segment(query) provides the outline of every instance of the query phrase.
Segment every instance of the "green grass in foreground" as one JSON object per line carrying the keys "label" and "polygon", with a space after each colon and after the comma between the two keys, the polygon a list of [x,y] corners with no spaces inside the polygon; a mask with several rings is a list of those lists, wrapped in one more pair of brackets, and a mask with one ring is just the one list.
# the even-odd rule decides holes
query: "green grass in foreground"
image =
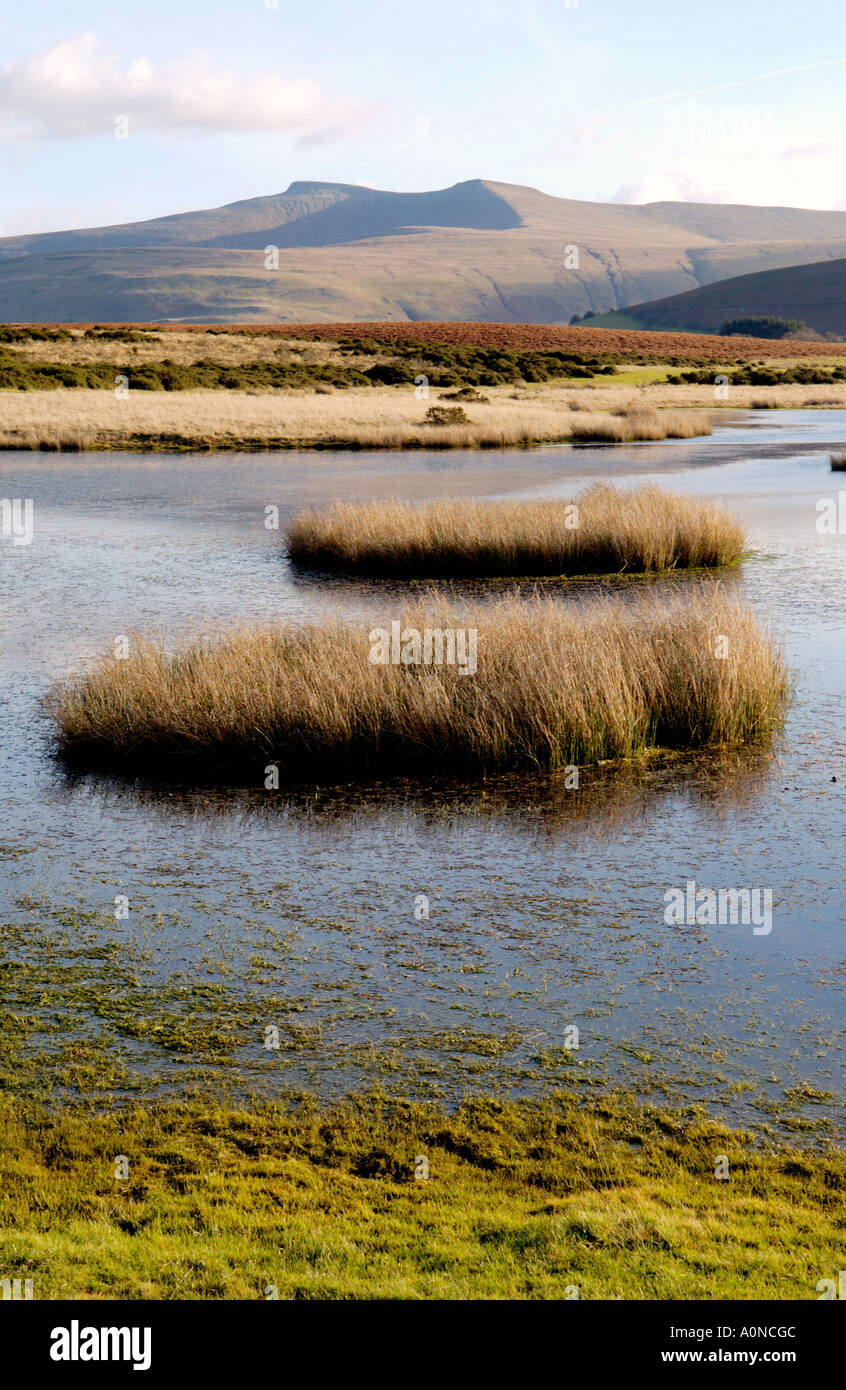
{"label": "green grass in foreground", "polygon": [[[834,1277],[844,1263],[846,1156],[757,1148],[752,1138],[695,1115],[633,1109],[620,1099],[586,1104],[563,1093],[537,1103],[467,1102],[456,1113],[369,1096],[323,1112],[313,1101],[241,1111],[194,1104],[93,1114],[81,1108],[49,1111],[7,1102],[0,1109],[0,1276],[33,1279],[35,1298],[264,1298],[274,1286],[280,1298],[433,1298],[816,1299],[818,1279]],[[129,1178],[115,1179],[116,1156],[129,1158]],[[714,1177],[720,1154],[729,1158],[729,1180]],[[418,1155],[428,1160],[429,1180],[413,1176]]]}

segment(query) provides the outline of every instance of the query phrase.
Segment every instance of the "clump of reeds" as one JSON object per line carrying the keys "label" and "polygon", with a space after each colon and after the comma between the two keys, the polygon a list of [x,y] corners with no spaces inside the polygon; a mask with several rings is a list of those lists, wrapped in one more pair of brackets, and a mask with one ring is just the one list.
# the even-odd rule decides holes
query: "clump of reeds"
{"label": "clump of reeds", "polygon": [[830,455],[831,470],[835,471],[846,471],[846,451],[841,451]]}
{"label": "clump of reeds", "polygon": [[721,508],[703,499],[674,495],[650,485],[626,493],[599,483],[573,501],[437,502],[419,507],[399,500],[336,504],[322,511],[308,510],[298,515],[287,530],[288,554],[298,566],[379,576],[536,576],[665,571],[672,568],[713,567],[733,564],[743,554],[745,539],[742,527]]}
{"label": "clump of reeds", "polygon": [[659,412],[649,405],[637,404],[617,414],[597,414],[578,421],[571,427],[570,436],[576,442],[596,442],[619,443],[660,440],[667,438],[687,438],[712,434],[709,417],[704,412]]}
{"label": "clump of reeds", "polygon": [[286,775],[393,774],[400,771],[446,772],[545,769],[637,756],[649,749],[737,744],[766,737],[780,723],[789,685],[781,653],[750,610],[716,589],[673,602],[597,600],[578,610],[546,598],[523,602],[514,597],[455,610],[435,599],[397,615],[403,645],[412,632],[476,633],[474,662],[449,664],[449,641],[443,644],[441,664],[433,645],[429,662],[374,664],[374,631],[333,620],[306,627],[275,626],[189,640],[172,652],[151,641],[133,640],[128,658],[104,657],[89,673],[60,685],[49,698],[61,752],[78,763],[174,773],[183,756],[216,776],[227,769],[259,784],[269,763]]}

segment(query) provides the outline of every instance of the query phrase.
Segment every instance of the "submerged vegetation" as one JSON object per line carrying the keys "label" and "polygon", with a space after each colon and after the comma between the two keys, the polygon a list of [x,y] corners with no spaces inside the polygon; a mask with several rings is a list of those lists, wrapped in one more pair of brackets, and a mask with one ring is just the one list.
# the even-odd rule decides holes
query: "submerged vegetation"
{"label": "submerged vegetation", "polygon": [[390,655],[382,646],[384,633],[330,620],[308,626],[274,626],[188,640],[174,651],[134,638],[128,657],[105,656],[92,670],[55,688],[49,701],[62,755],[81,763],[150,768],[156,761],[172,776],[183,759],[221,776],[225,768],[253,780],[273,762],[281,773],[336,776],[368,770],[391,774],[403,769],[458,770],[550,769],[640,755],[650,748],[742,743],[768,736],[781,722],[789,685],[781,654],[750,610],[716,590],[672,603],[597,601],[574,611],[552,600],[480,602],[456,608],[435,600],[403,612],[392,626]]}
{"label": "submerged vegetation", "polygon": [[[163,885],[180,877],[165,864],[150,885],[155,908],[117,937],[116,916],[43,926],[52,908],[17,900],[40,920],[9,923],[0,955],[0,1094],[0,1272],[34,1282],[35,1298],[417,1298],[812,1299],[841,1266],[846,1158],[824,1146],[810,1153],[727,1128],[691,1106],[683,1111],[638,1106],[577,1066],[552,1031],[530,1057],[513,1060],[519,1008],[494,1010],[493,990],[481,976],[476,1016],[458,1012],[459,989],[483,967],[460,941],[455,964],[430,970],[449,1006],[448,1027],[374,1023],[397,1012],[376,974],[392,956],[383,938],[343,976],[337,954],[314,952],[309,932],[345,933],[363,956],[356,926],[373,907],[312,917],[299,878],[269,884],[246,868],[262,942],[242,968],[199,871],[191,889],[207,954],[185,955]],[[781,652],[747,607],[705,587],[679,598],[567,605],[543,599],[447,604],[431,596],[391,618],[384,661],[373,659],[374,631],[338,622],[227,631],[169,647],[134,636],[126,659],[109,656],[50,694],[58,750],[72,763],[179,776],[184,768],[269,789],[268,763],[285,776],[558,769],[674,749],[763,742],[780,725],[790,688]],[[288,535],[290,556],[304,566],[392,576],[527,576],[635,572],[732,565],[744,552],[743,530],[717,506],[644,488],[624,495],[602,485],[581,496],[576,527],[568,503],[369,504],[300,515]],[[427,377],[492,418],[468,421],[458,405],[429,407],[430,420],[353,422],[319,439],[358,447],[527,443],[558,435],[530,409],[506,421],[476,388],[613,374],[613,363],[569,354],[426,344]],[[455,1110],[367,1093],[326,1108],[308,1094],[264,1105],[222,1105],[223,1080],[263,1052],[267,1017],[280,1019],[282,1058],[300,1052],[345,1075],[366,1056],[398,1090],[416,1069],[439,1096],[447,1096],[441,1058],[470,1057],[457,1072],[478,1091],[483,1059],[503,1056],[515,1089],[569,1087],[540,1101],[466,1100]],[[421,370],[420,342],[401,343],[388,363],[381,343],[351,342],[346,362],[276,360],[139,363],[126,375],[144,394],[221,389],[202,409],[220,420],[227,392],[336,389],[380,403],[380,387],[409,387]],[[707,418],[626,408],[587,419],[575,408],[564,437],[607,442],[709,434]],[[66,410],[66,388],[94,387],[114,411],[115,364],[19,360],[0,363],[8,389],[51,393]],[[664,1074],[629,1032],[620,1046],[640,1062],[636,1090],[657,1079],[675,1107],[700,1077]],[[143,329],[88,328],[86,345],[140,348],[154,340]],[[151,437],[140,447],[197,446],[191,428]],[[47,328],[30,339],[75,349],[80,338]],[[280,1096],[287,1072],[266,1067],[267,1092]],[[402,975],[400,988],[426,1006],[426,987]],[[828,1103],[837,1097],[797,1085],[799,1101]],[[181,1101],[162,1103],[154,1089],[164,1075]],[[826,1124],[797,1113],[795,1127],[819,1136]],[[163,934],[174,937],[178,968],[170,970]],[[523,954],[513,996],[527,997]],[[696,1045],[713,1058],[716,1040],[704,1035]],[[253,930],[238,907],[238,940]],[[217,1099],[200,1100],[202,1075]],[[551,996],[543,961],[543,1008]]]}
{"label": "submerged vegetation", "polygon": [[[79,1106],[58,1111],[5,1101],[0,1108],[0,1265],[6,1277],[31,1278],[35,1298],[184,1299],[351,1298],[818,1299],[818,1282],[835,1276],[842,1261],[845,1156],[768,1146],[696,1114],[637,1109],[620,1096],[589,1104],[564,1092],[541,1102],[467,1101],[455,1113],[366,1094],[324,1111],[311,1100],[241,1110],[199,1103],[136,1107],[95,1114]],[[726,1156],[728,1181],[718,1180],[720,1156]]]}
{"label": "submerged vegetation", "polygon": [[608,485],[597,484],[575,501],[441,502],[418,507],[398,500],[360,504],[338,503],[323,511],[306,511],[297,516],[288,529],[286,539],[290,558],[300,566],[335,571],[409,577],[444,576],[539,576],[663,571],[674,568],[727,566],[736,562],[744,552],[743,528],[721,508],[704,500],[675,496],[650,485],[625,494]]}

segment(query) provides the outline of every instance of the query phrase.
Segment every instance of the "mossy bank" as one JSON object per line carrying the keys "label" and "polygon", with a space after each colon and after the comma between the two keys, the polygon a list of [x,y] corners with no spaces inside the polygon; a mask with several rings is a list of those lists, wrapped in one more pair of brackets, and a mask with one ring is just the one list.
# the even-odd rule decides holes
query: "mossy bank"
{"label": "mossy bank", "polygon": [[455,1112],[368,1095],[324,1111],[311,1099],[247,1110],[184,1104],[93,1113],[84,1108],[49,1110],[7,1100],[0,1108],[0,1270],[6,1278],[32,1279],[34,1298],[178,1299],[291,1298],[818,1299],[820,1281],[834,1277],[844,1261],[846,1156],[766,1147],[697,1114],[638,1109],[621,1097],[586,1105],[562,1092],[539,1102],[468,1101]]}

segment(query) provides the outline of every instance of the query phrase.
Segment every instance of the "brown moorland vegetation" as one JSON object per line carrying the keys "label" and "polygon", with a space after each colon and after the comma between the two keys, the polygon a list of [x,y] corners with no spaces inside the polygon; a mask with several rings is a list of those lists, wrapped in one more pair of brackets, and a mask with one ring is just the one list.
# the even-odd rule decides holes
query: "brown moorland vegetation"
{"label": "brown moorland vegetation", "polygon": [[322,511],[301,512],[289,526],[286,537],[290,558],[303,567],[398,576],[532,576],[662,571],[677,568],[730,565],[739,559],[746,544],[742,527],[721,508],[705,500],[675,496],[651,485],[625,493],[605,484],[594,485],[574,501],[438,502],[419,507],[396,499],[359,504],[339,502]]}
{"label": "brown moorland vegetation", "polygon": [[[0,326],[0,448],[74,452],[84,450],[195,451],[199,450],[524,448],[546,443],[648,441],[711,433],[702,410],[715,411],[713,369],[699,364],[674,375],[664,352],[649,366],[630,351],[590,356],[582,342],[575,348],[540,347],[536,338],[542,325],[501,326],[535,339],[533,346],[501,348],[471,342],[499,325],[449,324],[465,342],[441,343],[426,332],[400,341],[332,338],[339,325],[319,325],[321,336],[295,335],[293,327],[219,329],[170,324],[142,326]],[[794,355],[803,345],[756,341],[764,356],[788,352],[778,363],[719,364],[731,381],[730,408],[846,406],[846,366],[831,356],[806,363]],[[434,423],[414,387],[422,372],[437,403],[461,399],[468,407],[463,423]],[[739,339],[706,340],[734,352]],[[664,349],[671,335],[651,334]],[[359,324],[356,332],[392,326]],[[552,328],[552,334],[590,332]]]}
{"label": "brown moorland vegetation", "polygon": [[539,351],[557,349],[594,354],[609,354],[622,359],[637,357],[668,363],[692,360],[721,363],[775,358],[834,357],[846,355],[846,344],[818,341],[780,340],[674,332],[513,323],[407,321],[396,322],[358,321],[354,322],[198,325],[163,323],[106,324],[68,323],[26,325],[22,327],[89,330],[96,326],[117,331],[133,328],[161,333],[244,334],[293,337],[299,339],[371,339],[375,341],[441,343]]}
{"label": "brown moorland vegetation", "polygon": [[[47,701],[58,730],[58,752],[78,763],[177,776],[190,765],[219,779],[227,771],[262,786],[268,764],[276,764],[283,775],[340,776],[358,772],[438,771],[555,770],[566,766],[641,755],[650,749],[740,743],[766,737],[780,724],[789,688],[782,655],[751,610],[716,589],[672,602],[597,600],[576,611],[549,598],[524,602],[516,597],[454,608],[434,598],[398,614],[406,660],[375,661],[386,631],[329,620],[303,627],[279,625],[189,639],[172,651],[153,641],[133,637],[129,658],[103,657],[89,672],[56,687]],[[407,646],[416,631],[418,652],[411,663]],[[477,657],[461,664],[461,632],[465,651]],[[431,634],[427,661],[425,631]]]}
{"label": "brown moorland vegetation", "polygon": [[835,356],[846,351],[846,345],[815,341],[792,341],[700,334],[529,324],[399,322],[395,323],[373,323],[281,326],[281,331],[294,333],[304,338],[372,338],[378,341],[405,341],[438,342],[531,350],[567,350],[626,357],[651,358],[664,362],[690,358],[720,362],[774,357]]}

